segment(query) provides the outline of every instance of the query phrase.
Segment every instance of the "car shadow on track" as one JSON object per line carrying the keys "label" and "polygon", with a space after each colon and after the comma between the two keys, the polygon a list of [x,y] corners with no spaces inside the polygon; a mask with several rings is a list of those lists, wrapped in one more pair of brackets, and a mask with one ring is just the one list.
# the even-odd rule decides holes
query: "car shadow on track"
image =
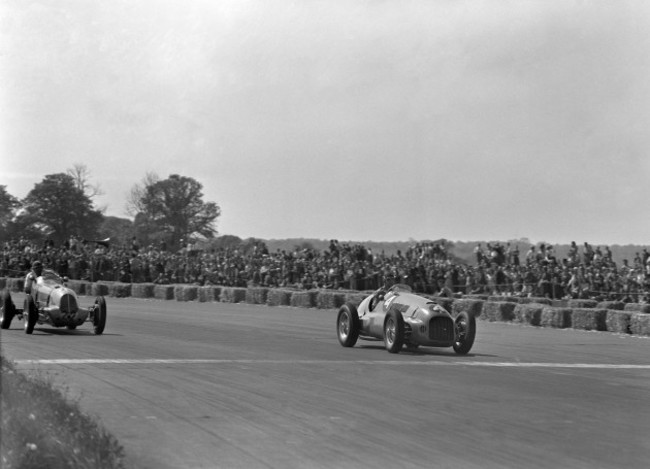
{"label": "car shadow on track", "polygon": [[[50,328],[52,329],[36,328],[34,330],[34,334],[38,332],[42,333],[38,335],[64,336],[96,336],[92,330],[81,330],[77,329],[73,330]],[[104,332],[100,335],[111,336],[123,336],[120,334],[113,334]]]}
{"label": "car shadow on track", "polygon": [[[474,353],[469,353],[465,355],[460,355],[455,353],[452,348],[419,347],[415,349],[404,348],[398,353],[401,355],[424,356],[451,356],[459,358],[462,357],[478,358],[482,357],[491,358],[498,358],[498,356],[490,354]],[[379,344],[361,344],[356,346],[357,348],[364,349],[373,349],[386,351],[383,343]]]}

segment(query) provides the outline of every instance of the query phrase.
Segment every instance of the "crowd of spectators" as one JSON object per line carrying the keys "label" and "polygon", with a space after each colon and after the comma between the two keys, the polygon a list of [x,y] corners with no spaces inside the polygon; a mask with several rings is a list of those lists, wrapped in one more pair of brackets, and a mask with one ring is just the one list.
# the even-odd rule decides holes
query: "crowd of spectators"
{"label": "crowd of spectators", "polygon": [[530,246],[524,254],[517,245],[497,243],[476,246],[474,263],[454,261],[446,244],[430,242],[415,243],[403,252],[388,255],[383,252],[375,252],[361,244],[340,243],[331,239],[328,249],[299,248],[270,252],[262,241],[243,248],[196,249],[189,243],[173,253],[164,246],[140,246],[135,237],[129,245],[117,246],[102,242],[90,242],[72,237],[58,247],[51,240],[39,245],[20,239],[4,242],[0,270],[0,277],[16,277],[25,275],[34,260],[40,260],[45,266],[70,279],[135,283],[215,285],[244,287],[253,286],[311,289],[375,290],[389,281],[407,283],[417,292],[434,295],[475,294],[561,298],[591,298],[632,302],[650,303],[650,255],[646,249],[638,253],[631,263],[624,259],[620,266],[613,261],[610,247],[594,247],[586,242],[580,247],[573,241],[566,257],[558,259],[552,246],[543,244]]}

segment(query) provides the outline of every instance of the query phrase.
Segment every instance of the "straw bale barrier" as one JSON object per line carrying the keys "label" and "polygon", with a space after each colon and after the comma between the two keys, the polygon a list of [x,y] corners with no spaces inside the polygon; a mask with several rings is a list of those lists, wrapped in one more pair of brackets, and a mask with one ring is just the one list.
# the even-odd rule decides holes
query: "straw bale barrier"
{"label": "straw bale barrier", "polygon": [[269,288],[263,287],[250,287],[252,288],[247,288],[246,293],[245,302],[249,304],[266,304],[268,295]]}
{"label": "straw bale barrier", "polygon": [[346,301],[346,294],[342,292],[338,291],[320,291],[317,297],[316,302],[316,307],[320,309],[337,309],[341,307]]}
{"label": "straw bale barrier", "polygon": [[131,283],[113,282],[115,283],[109,284],[109,296],[119,298],[130,297],[132,290]]}
{"label": "straw bale barrier", "polygon": [[521,297],[519,298],[518,299],[518,303],[521,304],[529,304],[533,303],[538,304],[542,304],[550,306],[552,305],[552,300],[548,298],[542,297]]}
{"label": "straw bale barrier", "polygon": [[367,293],[357,292],[347,292],[345,297],[345,301],[346,303],[350,303],[357,307],[359,306],[359,305],[368,295]]}
{"label": "straw bale barrier", "polygon": [[514,310],[517,304],[509,301],[497,301],[493,302],[489,302],[485,303],[481,317],[486,319],[491,322],[498,321],[511,321],[515,318]]}
{"label": "straw bale barrier", "polygon": [[67,282],[67,286],[74,291],[77,295],[86,295],[91,293],[91,285],[88,281],[78,280],[70,280]]}
{"label": "straw bale barrier", "polygon": [[315,307],[317,303],[316,299],[318,295],[318,290],[310,290],[306,291],[297,291],[292,294],[290,302],[290,306],[306,308],[311,308]]}
{"label": "straw bale barrier", "polygon": [[162,300],[170,300],[174,299],[174,285],[155,285],[154,290],[154,298]]}
{"label": "straw bale barrier", "polygon": [[463,298],[468,299],[474,299],[479,300],[488,301],[490,297],[490,295],[484,294],[467,294],[463,296]]}
{"label": "straw bale barrier", "polygon": [[221,289],[220,302],[229,303],[244,303],[246,299],[246,288],[242,287],[225,287]]}
{"label": "straw bale barrier", "polygon": [[606,316],[606,325],[607,331],[620,333],[624,333],[631,334],[631,318],[633,313],[619,310],[617,309],[608,309]]}
{"label": "straw bale barrier", "polygon": [[93,296],[109,296],[111,283],[107,282],[99,281],[101,282],[96,282],[91,284],[91,290],[89,293]]}
{"label": "straw bale barrier", "polygon": [[541,322],[541,317],[543,309],[549,305],[534,303],[530,303],[528,304],[517,304],[514,309],[514,322],[532,325],[535,326],[539,326]]}
{"label": "straw bale barrier", "polygon": [[542,327],[561,328],[566,328],[571,327],[572,321],[572,309],[568,308],[560,308],[549,306],[543,308],[541,313],[540,324]]}
{"label": "straw bale barrier", "polygon": [[291,297],[294,291],[283,289],[270,289],[267,295],[267,306],[289,306],[291,301]]}
{"label": "straw bale barrier", "polygon": [[471,317],[477,318],[481,316],[483,308],[485,301],[481,300],[467,299],[458,299],[453,302],[451,312],[453,316],[456,316],[462,312],[466,312]]}
{"label": "straw bale barrier", "polygon": [[211,286],[203,286],[199,287],[197,292],[198,296],[198,302],[216,302],[220,301],[221,287],[215,286],[209,285]]}
{"label": "straw bale barrier", "polygon": [[520,298],[519,297],[505,296],[497,296],[493,295],[488,297],[487,301],[490,302],[507,302],[518,303]]}
{"label": "straw bale barrier", "polygon": [[133,283],[131,290],[131,296],[135,298],[153,298],[154,294],[155,284],[151,283]]}
{"label": "straw bale barrier", "polygon": [[621,311],[624,310],[625,304],[624,302],[618,301],[602,301],[604,302],[599,302],[596,307],[599,308],[613,310],[617,310]]}
{"label": "straw bale barrier", "polygon": [[197,299],[198,295],[198,286],[194,285],[174,285],[174,298],[178,301],[193,301]]}
{"label": "straw bale barrier", "polygon": [[24,289],[24,278],[18,278],[10,277],[5,280],[6,284],[5,289],[6,287],[9,291],[18,292],[22,292]]}
{"label": "straw bale barrier", "polygon": [[643,335],[650,336],[650,314],[640,313],[632,313],[630,324],[630,329],[632,334],[639,335]]}
{"label": "straw bale barrier", "polygon": [[626,303],[624,309],[625,311],[638,312],[646,314],[650,314],[650,304],[630,303]]}
{"label": "straw bale barrier", "polygon": [[574,309],[579,308],[596,308],[599,302],[595,300],[583,299],[569,299],[567,302],[567,306]]}
{"label": "straw bale barrier", "polygon": [[551,306],[561,308],[568,308],[568,300],[566,299],[554,299],[552,300],[551,301]]}
{"label": "straw bale barrier", "polygon": [[607,326],[606,322],[608,310],[598,308],[573,308],[572,315],[572,328],[577,329],[588,330],[607,331]]}

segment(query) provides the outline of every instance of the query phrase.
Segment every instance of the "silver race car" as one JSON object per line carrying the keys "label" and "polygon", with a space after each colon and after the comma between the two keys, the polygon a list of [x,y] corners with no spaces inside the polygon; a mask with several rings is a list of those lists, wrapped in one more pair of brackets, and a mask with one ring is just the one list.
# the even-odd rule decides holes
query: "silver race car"
{"label": "silver race car", "polygon": [[66,327],[71,330],[87,321],[92,322],[95,335],[103,334],[107,316],[106,302],[103,296],[96,297],[94,304],[88,308],[83,308],[79,306],[76,293],[65,285],[64,280],[53,271],[45,269],[37,279],[35,285],[30,294],[26,294],[24,301],[24,308],[17,309],[8,290],[2,292],[0,325],[1,329],[8,329],[14,317],[24,320],[24,329],[27,334],[32,334],[36,324],[46,324],[56,327]]}
{"label": "silver race car", "polygon": [[361,301],[358,307],[350,303],[345,304],[340,308],[337,318],[337,328],[338,340],[343,347],[353,347],[359,338],[382,339],[388,352],[397,353],[405,346],[409,349],[414,349],[419,346],[452,347],[457,354],[463,355],[468,354],[474,344],[476,329],[476,319],[466,312],[460,312],[455,318],[444,308],[435,302],[415,294],[408,285],[397,284],[388,289],[379,289]]}

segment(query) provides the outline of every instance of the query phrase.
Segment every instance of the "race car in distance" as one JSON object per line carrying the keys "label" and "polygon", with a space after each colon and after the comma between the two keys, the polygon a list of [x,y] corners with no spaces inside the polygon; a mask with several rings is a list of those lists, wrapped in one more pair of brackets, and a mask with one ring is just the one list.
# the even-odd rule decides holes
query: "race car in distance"
{"label": "race car in distance", "polygon": [[353,347],[359,337],[366,338],[383,339],[387,352],[398,353],[404,345],[409,349],[414,349],[419,346],[452,347],[457,354],[463,355],[468,354],[474,344],[476,329],[476,319],[466,312],[460,312],[455,318],[444,308],[433,301],[415,294],[408,285],[396,284],[388,289],[379,289],[361,301],[358,307],[350,303],[344,304],[339,310],[337,318],[337,328],[338,340],[343,347]]}
{"label": "race car in distance", "polygon": [[8,290],[4,290],[2,294],[0,325],[1,329],[8,329],[14,317],[24,320],[24,329],[27,334],[32,334],[36,324],[46,324],[56,327],[66,327],[71,330],[87,321],[91,321],[96,335],[102,334],[106,323],[107,311],[105,299],[101,296],[97,297],[94,304],[88,308],[79,307],[76,293],[65,285],[64,280],[52,270],[45,269],[37,279],[36,284],[30,294],[26,294],[23,309],[16,308]]}

